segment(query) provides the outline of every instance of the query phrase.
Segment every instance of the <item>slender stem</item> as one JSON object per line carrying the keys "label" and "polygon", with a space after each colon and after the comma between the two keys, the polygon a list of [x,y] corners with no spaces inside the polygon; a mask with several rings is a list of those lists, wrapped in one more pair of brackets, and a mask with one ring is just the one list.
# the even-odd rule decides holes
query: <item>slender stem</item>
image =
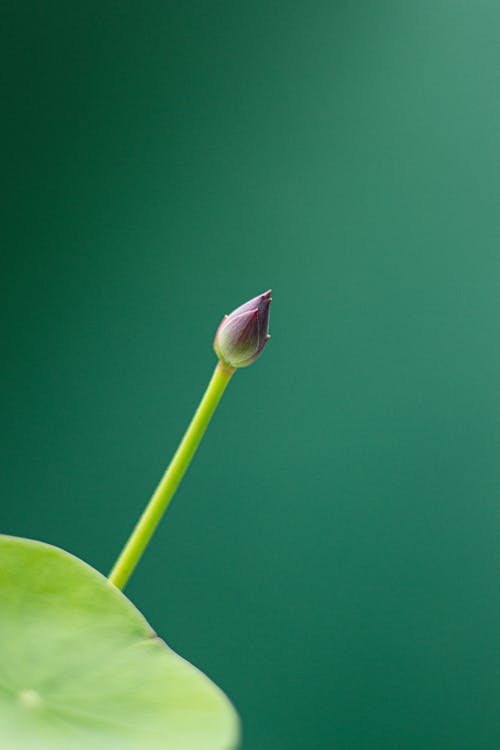
{"label": "slender stem", "polygon": [[235,369],[219,362],[190,424],[169,466],[116,562],[109,576],[109,580],[118,588],[123,589],[151,538],[162,516],[177,488],[192,458],[227,385]]}

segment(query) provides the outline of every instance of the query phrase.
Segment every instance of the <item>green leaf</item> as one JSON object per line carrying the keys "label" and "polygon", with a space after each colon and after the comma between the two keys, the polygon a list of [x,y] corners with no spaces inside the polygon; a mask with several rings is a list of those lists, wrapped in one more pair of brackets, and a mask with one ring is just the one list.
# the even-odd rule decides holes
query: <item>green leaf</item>
{"label": "green leaf", "polygon": [[161,750],[232,750],[237,744],[239,732],[238,718],[228,699],[207,677],[168,648],[128,599],[104,577],[85,563],[60,549],[40,542],[0,535],[0,747],[10,750]]}

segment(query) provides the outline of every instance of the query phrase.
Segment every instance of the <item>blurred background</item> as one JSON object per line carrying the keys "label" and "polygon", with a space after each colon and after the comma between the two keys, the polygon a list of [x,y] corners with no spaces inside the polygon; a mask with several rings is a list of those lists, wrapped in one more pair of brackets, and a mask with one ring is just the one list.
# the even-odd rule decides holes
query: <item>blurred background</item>
{"label": "blurred background", "polygon": [[500,6],[496,0],[265,2],[4,1],[1,8],[3,89],[2,354],[0,522],[2,532],[42,539],[63,547],[107,573],[178,442],[213,369],[212,336],[224,312],[272,286],[271,342],[259,362],[235,376],[194,463],[126,592],[171,646],[209,674],[231,697],[243,718],[244,750],[493,750],[500,746],[499,445],[499,392]]}

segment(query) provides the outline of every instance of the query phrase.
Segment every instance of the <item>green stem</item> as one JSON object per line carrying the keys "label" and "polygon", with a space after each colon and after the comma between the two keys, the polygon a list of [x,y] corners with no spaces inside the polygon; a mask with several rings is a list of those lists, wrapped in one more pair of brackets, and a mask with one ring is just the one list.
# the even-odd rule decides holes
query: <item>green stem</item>
{"label": "green stem", "polygon": [[235,369],[219,362],[216,367],[214,373],[191,422],[171,462],[141,517],[116,562],[109,576],[109,580],[118,588],[123,589],[151,538],[160,520],[190,463],[204,433],[227,385]]}

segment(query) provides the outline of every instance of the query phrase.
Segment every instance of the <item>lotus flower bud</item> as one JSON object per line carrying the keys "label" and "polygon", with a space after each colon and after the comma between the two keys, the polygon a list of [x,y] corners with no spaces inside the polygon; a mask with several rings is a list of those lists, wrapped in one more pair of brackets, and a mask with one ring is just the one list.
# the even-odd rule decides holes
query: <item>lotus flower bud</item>
{"label": "lotus flower bud", "polygon": [[271,290],[252,299],[224,317],[216,333],[214,344],[215,351],[219,359],[225,364],[234,368],[246,367],[257,359],[270,337],[268,333],[271,296]]}

